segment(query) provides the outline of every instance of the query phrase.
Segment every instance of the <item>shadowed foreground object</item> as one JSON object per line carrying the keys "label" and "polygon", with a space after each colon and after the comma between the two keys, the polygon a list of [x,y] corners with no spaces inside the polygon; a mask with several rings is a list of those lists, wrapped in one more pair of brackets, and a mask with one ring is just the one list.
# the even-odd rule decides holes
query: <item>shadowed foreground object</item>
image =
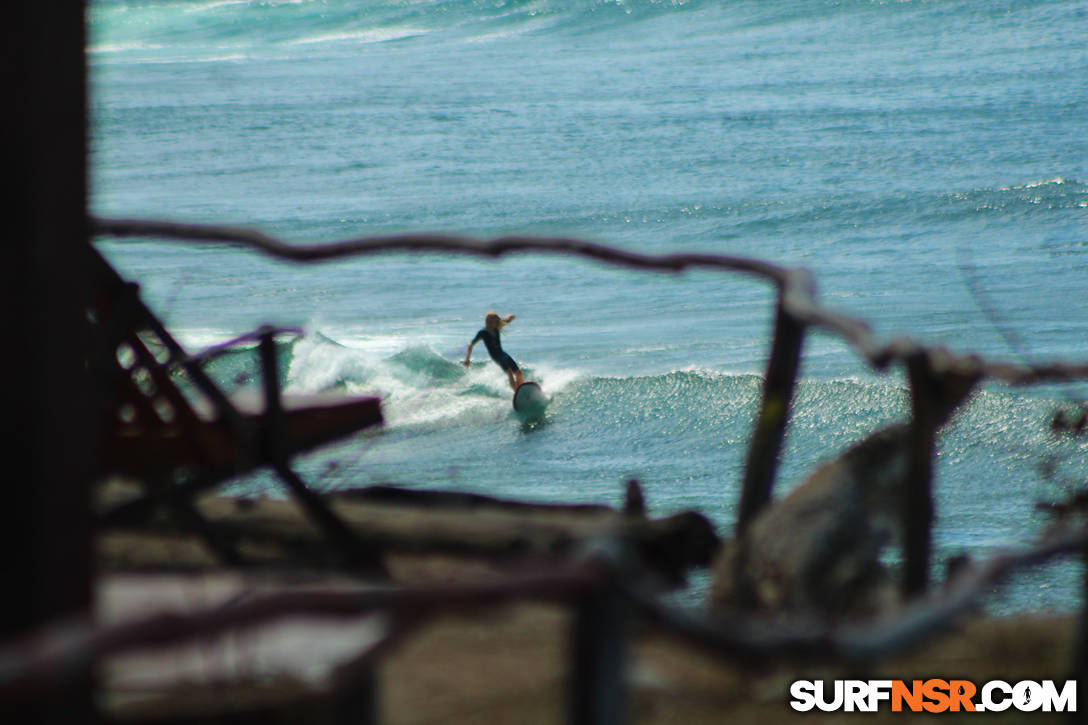
{"label": "shadowed foreground object", "polygon": [[781,500],[764,507],[738,541],[727,544],[716,564],[711,603],[718,607],[746,606],[778,614],[786,613],[848,619],[859,614],[872,614],[893,600],[894,590],[889,591],[890,581],[878,557],[883,547],[894,538],[901,538],[899,514],[905,494],[909,432],[906,425],[897,425],[873,434],[812,474],[802,485]]}
{"label": "shadowed foreground object", "polygon": [[[85,41],[82,2],[54,5],[28,0],[4,3],[0,25],[0,92],[6,110],[0,117],[6,175],[3,277],[9,378],[1,388],[6,458],[20,473],[8,477],[0,521],[6,614],[0,621],[0,640],[9,641],[29,631],[63,620],[80,620],[90,615],[93,588],[90,538],[91,518],[89,501],[96,429],[93,423],[96,391],[85,370],[86,323],[82,314],[87,292],[83,256],[87,248],[86,191]],[[92,720],[90,669],[85,664],[58,698],[52,692],[10,708],[0,699],[0,722],[35,721],[71,725]]]}
{"label": "shadowed foreground object", "polygon": [[121,473],[138,476],[146,485],[146,495],[116,507],[105,514],[106,524],[130,523],[150,518],[161,505],[202,533],[224,562],[238,565],[243,559],[229,539],[212,530],[192,505],[194,495],[253,468],[268,466],[274,470],[313,521],[358,572],[385,577],[380,560],[290,468],[291,456],[383,422],[378,398],[307,396],[301,399],[281,396],[272,328],[257,331],[262,369],[263,395],[231,400],[203,370],[201,356],[189,356],[140,299],[135,285],[126,284],[97,252],[93,252],[92,277],[95,282],[95,304],[90,315],[96,327],[95,372],[111,395],[103,406],[102,474]]}

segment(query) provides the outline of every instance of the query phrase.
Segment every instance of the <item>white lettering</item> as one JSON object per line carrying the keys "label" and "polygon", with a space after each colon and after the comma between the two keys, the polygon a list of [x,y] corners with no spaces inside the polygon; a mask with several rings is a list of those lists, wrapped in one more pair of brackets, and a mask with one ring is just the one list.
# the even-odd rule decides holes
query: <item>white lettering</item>
{"label": "white lettering", "polygon": [[867,706],[867,685],[865,681],[857,680],[849,680],[845,682],[845,709],[847,712],[860,711],[868,711]]}
{"label": "white lettering", "polygon": [[[992,680],[981,686],[978,699],[964,700],[965,686],[973,690],[972,683],[956,680],[951,689],[951,702],[955,709],[973,704],[975,712],[1003,712],[1011,707],[1024,712],[1044,711],[1077,712],[1077,680],[1069,680],[1062,683],[1051,680],[1039,681],[1024,680],[1013,684],[1000,680]],[[790,685],[790,705],[795,711],[807,712],[817,708],[825,712],[841,711],[852,712],[878,712],[883,702],[891,702],[893,690],[903,681],[883,680],[836,680],[830,683],[820,680],[797,680]],[[940,684],[941,680],[930,680],[928,684]]]}
{"label": "white lettering", "polygon": [[833,687],[834,697],[830,702],[824,699],[824,682],[820,681],[816,682],[816,703],[818,708],[823,711],[828,712],[836,711],[843,705],[844,699],[844,692],[843,681],[836,680]]}
{"label": "white lettering", "polygon": [[806,712],[812,709],[816,704],[815,692],[816,688],[815,684],[811,681],[798,680],[792,683],[790,693],[793,698],[790,703],[791,707],[796,711]]}
{"label": "white lettering", "polygon": [[1042,682],[1043,694],[1045,700],[1044,711],[1051,711],[1051,707],[1058,712],[1077,712],[1077,681],[1073,680],[1066,681],[1061,692],[1057,692],[1057,686],[1052,680]]}
{"label": "white lettering", "polygon": [[867,711],[874,712],[879,709],[881,701],[890,700],[892,684],[892,680],[873,680],[868,682],[870,687],[868,698],[868,706]]}
{"label": "white lettering", "polygon": [[[1008,709],[1012,705],[1012,701],[1008,696],[1012,694],[1013,689],[1007,682],[999,680],[994,680],[985,684],[982,689],[981,696],[982,702],[985,711],[1003,711]],[[996,699],[993,695],[995,689],[1004,695],[1000,699]]]}
{"label": "white lettering", "polygon": [[1043,705],[1042,688],[1038,683],[1026,680],[1017,683],[1013,688],[1012,698],[1014,706],[1020,711],[1031,712],[1039,709]]}

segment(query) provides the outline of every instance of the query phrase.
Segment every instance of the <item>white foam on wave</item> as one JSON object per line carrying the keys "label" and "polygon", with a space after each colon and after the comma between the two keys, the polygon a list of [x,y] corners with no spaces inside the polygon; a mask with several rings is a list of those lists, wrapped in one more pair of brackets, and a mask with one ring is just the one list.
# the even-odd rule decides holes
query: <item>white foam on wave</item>
{"label": "white foam on wave", "polygon": [[438,350],[442,350],[449,347],[450,337],[423,333],[411,330],[376,333],[365,333],[321,328],[321,332],[314,333],[336,344],[358,350],[366,351],[372,354],[390,356],[413,346]]}
{"label": "white foam on wave", "polygon": [[505,415],[507,411],[506,399],[508,391],[505,380],[479,369],[470,369],[458,384],[451,386],[429,386],[407,389],[401,384],[400,390],[387,397],[384,407],[389,425],[405,427],[443,425],[462,425],[496,419]]}
{"label": "white foam on wave", "polygon": [[217,346],[251,331],[250,329],[233,331],[219,328],[173,328],[168,326],[171,334],[188,353],[195,354],[214,346]]}
{"label": "white foam on wave", "polygon": [[318,335],[311,334],[305,336],[295,344],[288,376],[287,390],[291,392],[311,393],[323,391],[345,382],[368,381],[374,377],[374,370],[377,360],[365,350],[346,348]]}
{"label": "white foam on wave", "polygon": [[159,57],[150,57],[139,51],[158,48],[163,49],[167,46],[149,46],[137,48],[126,48],[125,52],[134,52],[131,57],[127,56],[120,50],[99,53],[93,60],[103,64],[132,66],[139,65],[155,66],[235,62],[251,60],[253,56],[249,53],[239,52],[220,47],[213,50],[220,51],[209,55],[193,55],[186,51],[178,51],[171,54],[164,54]]}
{"label": "white foam on wave", "polygon": [[574,382],[586,376],[576,368],[564,368],[547,365],[531,365],[528,369],[533,379],[539,382],[546,395],[550,397],[562,392]]}
{"label": "white foam on wave", "polygon": [[167,47],[159,43],[149,43],[142,41],[130,41],[126,42],[103,43],[94,45],[87,48],[87,53],[92,56],[113,54],[137,51],[158,51]]}
{"label": "white foam on wave", "polygon": [[1050,179],[1026,184],[1023,188],[1031,189],[1054,185],[1063,185],[1067,183],[1065,179],[1061,177],[1055,177]]}
{"label": "white foam on wave", "polygon": [[254,0],[211,0],[208,2],[194,4],[188,7],[181,8],[182,12],[187,13],[197,13],[216,9],[227,6],[245,5],[254,4]]}
{"label": "white foam on wave", "polygon": [[329,43],[377,43],[426,35],[430,30],[422,27],[405,25],[401,26],[369,28],[347,31],[332,32],[299,38],[290,42],[294,45],[311,45]]}
{"label": "white foam on wave", "polygon": [[209,0],[203,2],[181,7],[182,11],[186,13],[198,13],[210,10],[216,10],[222,7],[253,5],[260,9],[282,5],[302,5],[313,4],[321,0]]}
{"label": "white foam on wave", "polygon": [[[505,376],[492,365],[475,364],[460,376],[450,377],[449,366],[455,364],[428,345],[394,336],[367,336],[337,341],[323,334],[311,333],[295,344],[288,374],[287,390],[291,392],[310,393],[341,387],[351,394],[375,395],[382,398],[387,427],[406,427],[462,424],[494,419],[507,413],[509,390]],[[420,354],[422,365],[418,368],[412,364],[412,356],[401,357],[414,351]]]}
{"label": "white foam on wave", "polygon": [[[492,42],[500,42],[543,31],[554,25],[556,21],[552,15],[537,9],[517,13],[522,16],[517,24],[499,29],[490,29],[462,38],[461,42],[468,44],[484,44]],[[514,15],[513,11],[503,18]]]}

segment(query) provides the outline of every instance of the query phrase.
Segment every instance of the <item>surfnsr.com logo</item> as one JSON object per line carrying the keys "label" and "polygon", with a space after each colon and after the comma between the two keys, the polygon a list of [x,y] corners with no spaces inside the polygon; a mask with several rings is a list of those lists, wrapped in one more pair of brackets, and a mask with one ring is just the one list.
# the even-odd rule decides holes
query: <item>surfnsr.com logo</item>
{"label": "surfnsr.com logo", "polygon": [[790,705],[795,711],[806,712],[815,709],[827,712],[875,712],[884,708],[894,712],[933,713],[956,712],[998,712],[1012,709],[1024,712],[1077,712],[1077,684],[1074,679],[1057,684],[1054,680],[1009,682],[994,679],[979,686],[968,680],[929,679],[925,680],[836,680],[829,684],[819,680],[800,680],[793,682],[790,688]]}

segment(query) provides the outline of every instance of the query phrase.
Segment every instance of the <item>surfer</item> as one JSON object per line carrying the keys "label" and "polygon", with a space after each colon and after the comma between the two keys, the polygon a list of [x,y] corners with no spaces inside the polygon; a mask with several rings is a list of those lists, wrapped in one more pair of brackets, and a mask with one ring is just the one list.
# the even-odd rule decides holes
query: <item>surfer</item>
{"label": "surfer", "polygon": [[501,329],[515,319],[515,315],[510,314],[503,318],[494,312],[488,312],[485,317],[485,327],[478,332],[468,346],[463,364],[469,366],[473,346],[482,339],[491,357],[503,370],[507,374],[511,387],[516,390],[523,380],[522,372],[514,360],[501,348],[500,333]]}

